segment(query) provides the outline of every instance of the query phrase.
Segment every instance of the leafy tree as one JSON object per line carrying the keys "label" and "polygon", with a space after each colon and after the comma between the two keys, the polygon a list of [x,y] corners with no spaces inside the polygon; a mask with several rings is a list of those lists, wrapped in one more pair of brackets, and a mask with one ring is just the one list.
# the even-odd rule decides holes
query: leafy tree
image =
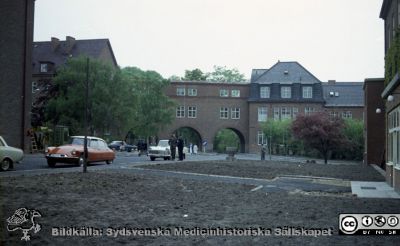
{"label": "leafy tree", "polygon": [[181,79],[182,78],[176,75],[173,75],[169,77],[168,80],[171,81],[180,81]]}
{"label": "leafy tree", "polygon": [[185,70],[185,75],[183,79],[183,80],[192,81],[205,81],[207,79],[207,75],[200,70],[201,69],[195,68],[197,69],[189,70]]}
{"label": "leafy tree", "polygon": [[217,152],[221,153],[225,153],[226,147],[237,147],[237,150],[240,151],[240,140],[238,136],[237,136],[235,132],[229,129],[224,129],[220,131],[219,131],[215,137],[214,142],[214,148]]}
{"label": "leafy tree", "polygon": [[291,127],[292,121],[289,119],[280,121],[272,120],[274,119],[269,119],[269,120],[263,123],[262,126],[263,133],[264,133],[268,141],[271,146],[281,146],[285,149],[282,151],[286,152],[287,148],[287,146],[291,145],[293,141],[291,131]]}
{"label": "leafy tree", "polygon": [[350,160],[362,160],[364,151],[364,125],[363,121],[354,119],[345,119],[344,122],[344,126],[343,133],[346,139],[346,144],[340,146],[333,154],[338,158],[344,158]]}
{"label": "leafy tree", "polygon": [[345,138],[342,131],[344,124],[343,120],[339,118],[331,118],[327,113],[323,112],[319,112],[309,115],[304,115],[302,114],[297,116],[292,125],[292,131],[294,136],[298,139],[303,141],[307,145],[319,151],[322,155],[326,164],[327,164],[328,156],[329,151],[333,150],[337,148],[343,143]]}
{"label": "leafy tree", "polygon": [[163,79],[161,75],[154,71],[142,71],[141,69],[134,67],[127,67],[122,69],[123,78],[128,81],[128,84],[132,87],[131,91],[134,102],[130,105],[133,109],[133,121],[131,125],[132,131],[137,135],[145,137],[155,136],[163,126],[171,122],[174,115],[174,102],[165,95],[163,90],[167,87],[169,83],[168,80]]}
{"label": "leafy tree", "polygon": [[235,83],[236,82],[241,82],[245,81],[244,74],[241,74],[236,68],[230,69],[228,69],[224,66],[214,66],[214,71],[210,73],[206,76],[208,81],[223,82]]}
{"label": "leafy tree", "polygon": [[[110,64],[106,64],[99,61],[91,59],[89,71],[89,107],[90,129],[91,134],[101,135],[112,132],[117,135],[127,130],[131,122],[132,118],[129,117],[132,113],[130,92],[131,90],[128,84],[123,79],[119,70],[114,68]],[[68,59],[65,66],[60,69],[54,80],[56,90],[55,97],[50,100],[46,107],[46,117],[47,121],[55,125],[57,124],[69,126],[72,133],[75,134],[84,133],[84,114],[85,106],[83,98],[85,98],[86,74],[86,67],[87,61],[86,57]]]}

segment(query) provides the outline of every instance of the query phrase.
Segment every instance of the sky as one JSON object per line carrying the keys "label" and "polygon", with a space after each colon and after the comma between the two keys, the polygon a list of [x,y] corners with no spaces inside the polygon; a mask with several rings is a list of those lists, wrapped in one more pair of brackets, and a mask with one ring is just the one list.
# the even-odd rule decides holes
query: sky
{"label": "sky", "polygon": [[35,0],[34,41],[50,41],[51,37],[56,37],[63,41],[67,35],[79,39],[89,39],[108,38],[118,63],[121,67],[134,66],[146,70],[155,70],[167,79],[173,75],[184,76],[185,70],[200,69],[204,72],[212,72],[214,65],[236,68],[248,79],[253,68],[269,68],[279,61],[296,61],[301,64],[321,81],[333,80],[346,82],[353,81],[362,81],[366,78],[384,77],[384,30],[383,21],[379,16],[382,0],[202,0]]}

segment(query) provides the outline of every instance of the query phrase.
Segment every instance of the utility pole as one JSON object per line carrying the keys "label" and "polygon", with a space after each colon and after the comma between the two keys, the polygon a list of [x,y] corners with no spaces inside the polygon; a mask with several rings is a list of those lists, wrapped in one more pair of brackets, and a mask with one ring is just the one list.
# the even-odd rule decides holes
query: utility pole
{"label": "utility pole", "polygon": [[87,172],[87,168],[88,150],[88,143],[87,139],[88,131],[88,113],[89,89],[89,58],[87,58],[86,71],[86,79],[85,98],[85,110],[84,114],[85,122],[84,126],[85,130],[84,143],[84,155],[83,172],[85,173]]}

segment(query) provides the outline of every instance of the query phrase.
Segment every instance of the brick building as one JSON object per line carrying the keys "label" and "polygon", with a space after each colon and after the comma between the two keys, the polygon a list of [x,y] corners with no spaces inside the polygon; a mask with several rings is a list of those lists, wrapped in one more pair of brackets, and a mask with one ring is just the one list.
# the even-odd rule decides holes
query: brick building
{"label": "brick building", "polygon": [[346,83],[331,81],[324,83],[319,80],[305,68],[297,62],[278,62],[269,69],[253,69],[250,83],[224,83],[181,81],[175,81],[166,89],[166,94],[175,100],[177,104],[175,121],[160,134],[160,138],[167,138],[175,130],[186,127],[195,130],[200,137],[202,142],[207,141],[206,149],[209,151],[213,149],[213,140],[219,130],[226,129],[232,129],[238,136],[241,143],[241,152],[259,152],[260,144],[266,142],[265,136],[261,130],[261,124],[269,119],[281,120],[295,118],[297,114],[302,113],[306,114],[318,111],[327,111],[333,116],[349,118],[363,119],[364,97],[362,87],[364,83]]}
{"label": "brick building", "polygon": [[385,106],[385,123],[386,127],[385,131],[386,143],[386,181],[395,188],[395,190],[400,191],[400,78],[398,58],[400,56],[400,52],[398,46],[400,39],[398,32],[400,24],[400,0],[383,0],[380,16],[384,21],[385,39],[385,79],[383,89],[381,96],[384,100]]}
{"label": "brick building", "polygon": [[25,150],[29,150],[29,140],[26,135],[26,132],[30,126],[31,85],[31,66],[33,34],[34,8],[34,0],[2,0],[0,4],[0,51],[1,49],[0,60],[0,135],[4,137],[8,144]]}

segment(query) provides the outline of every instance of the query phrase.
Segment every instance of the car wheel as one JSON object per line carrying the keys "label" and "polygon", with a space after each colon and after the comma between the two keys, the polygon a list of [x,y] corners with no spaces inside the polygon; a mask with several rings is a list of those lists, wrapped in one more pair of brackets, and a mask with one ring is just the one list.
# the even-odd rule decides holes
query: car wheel
{"label": "car wheel", "polygon": [[113,160],[108,160],[107,159],[106,164],[112,164],[113,162]]}
{"label": "car wheel", "polygon": [[83,156],[80,156],[78,161],[77,166],[80,167],[84,164],[84,160]]}
{"label": "car wheel", "polygon": [[1,171],[5,171],[9,170],[10,167],[12,167],[12,161],[9,159],[8,158],[4,159],[1,163],[1,167],[0,165]]}
{"label": "car wheel", "polygon": [[51,160],[48,160],[47,162],[48,166],[53,168],[53,166],[54,168],[56,164],[57,163]]}
{"label": "car wheel", "polygon": [[150,160],[153,161],[157,158],[154,157],[150,157]]}

